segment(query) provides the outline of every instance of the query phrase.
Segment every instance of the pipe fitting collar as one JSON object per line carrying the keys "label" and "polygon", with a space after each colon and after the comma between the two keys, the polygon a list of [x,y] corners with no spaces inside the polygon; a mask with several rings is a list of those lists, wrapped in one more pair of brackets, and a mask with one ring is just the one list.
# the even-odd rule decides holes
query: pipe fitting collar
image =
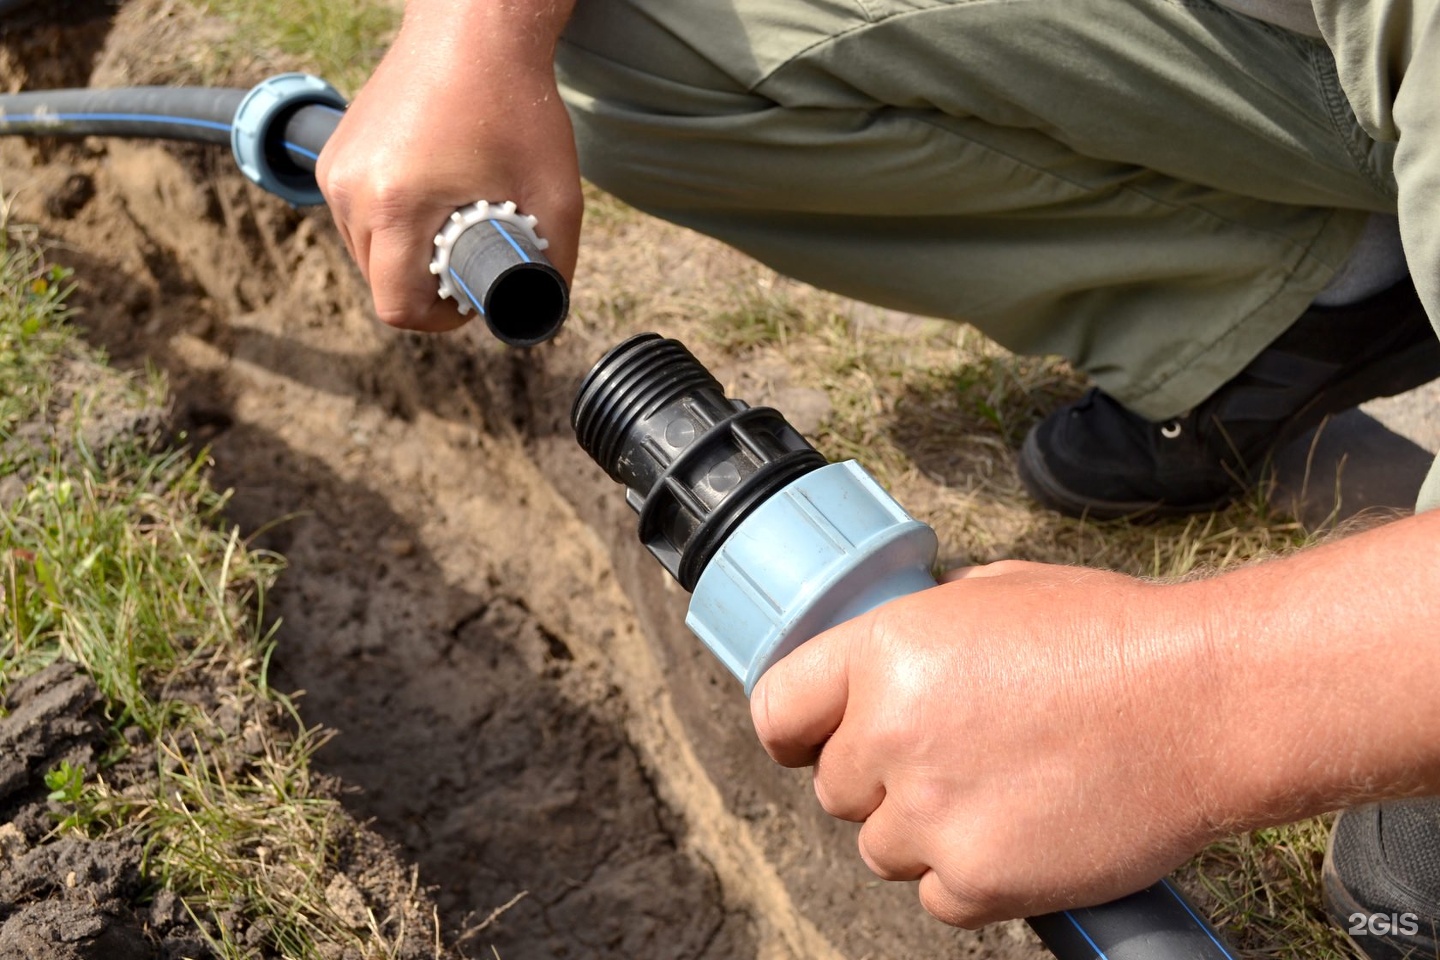
{"label": "pipe fitting collar", "polygon": [[303,73],[285,73],[268,78],[251,89],[237,108],[232,122],[231,143],[236,162],[245,176],[262,188],[296,206],[319,205],[325,201],[313,174],[296,168],[280,169],[273,159],[284,154],[279,142],[283,135],[283,123],[300,107],[318,105],[343,111],[348,103],[339,91],[321,78]]}
{"label": "pipe fitting collar", "polygon": [[794,480],[750,513],[730,534],[698,579],[686,617],[687,625],[743,684],[747,697],[762,674],[792,650],[823,631],[893,599],[935,586],[931,571],[939,546],[931,527],[910,517],[857,462],[849,461],[824,466]]}

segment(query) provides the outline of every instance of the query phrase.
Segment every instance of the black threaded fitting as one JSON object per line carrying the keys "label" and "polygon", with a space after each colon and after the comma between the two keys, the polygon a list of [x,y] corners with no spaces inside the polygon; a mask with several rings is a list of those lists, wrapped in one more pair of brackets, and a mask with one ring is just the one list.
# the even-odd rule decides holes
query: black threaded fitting
{"label": "black threaded fitting", "polygon": [[613,479],[627,487],[627,502],[640,514],[639,538],[686,590],[692,590],[708,562],[737,524],[767,498],[797,478],[827,462],[777,411],[727,398],[717,380],[680,342],[643,332],[609,350],[582,382],[570,418],[581,446]]}

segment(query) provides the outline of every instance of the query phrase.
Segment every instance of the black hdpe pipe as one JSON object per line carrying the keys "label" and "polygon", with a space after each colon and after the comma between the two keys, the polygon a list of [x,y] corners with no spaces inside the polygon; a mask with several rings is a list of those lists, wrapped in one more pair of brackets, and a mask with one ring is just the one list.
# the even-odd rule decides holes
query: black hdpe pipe
{"label": "black hdpe pipe", "polygon": [[[889,600],[936,585],[931,572],[938,544],[933,530],[912,518],[854,461],[830,464],[776,411],[727,398],[717,380],[677,341],[641,333],[610,350],[583,380],[572,411],[572,423],[581,446],[613,479],[627,487],[626,499],[639,515],[640,540],[692,596],[686,623],[744,684],[747,695],[766,668],[811,637]],[[1166,879],[1143,890],[1101,906],[1068,910],[1027,920],[1059,960],[1235,960],[1232,952],[1199,913]]]}
{"label": "black hdpe pipe", "polygon": [[[342,117],[345,102],[334,89],[312,77],[288,73],[266,81],[251,90],[172,87],[140,87],[105,90],[70,89],[0,95],[0,135],[42,136],[74,139],[89,136],[177,140],[230,146],[244,173],[262,187],[296,205],[323,203],[314,175],[317,158]],[[543,255],[545,243],[534,234],[534,221],[517,213],[513,205],[479,203],[458,211],[437,241],[437,258],[431,262],[445,296],[454,296],[463,311],[475,308],[498,339],[515,346],[532,346],[554,337],[568,315],[569,293],[563,278]]]}
{"label": "black hdpe pipe", "polygon": [[[100,90],[82,89],[24,92],[0,96],[0,134],[78,138],[89,136],[174,140],[231,146],[234,116],[249,90],[224,88],[136,87]],[[295,173],[313,173],[318,154],[338,124],[342,112],[332,107],[313,104],[297,108],[287,119],[277,140]]]}

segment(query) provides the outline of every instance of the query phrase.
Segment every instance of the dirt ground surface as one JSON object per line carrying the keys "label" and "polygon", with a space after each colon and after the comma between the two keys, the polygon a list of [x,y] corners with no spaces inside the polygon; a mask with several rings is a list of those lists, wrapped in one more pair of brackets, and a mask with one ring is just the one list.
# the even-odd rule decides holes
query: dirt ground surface
{"label": "dirt ground surface", "polygon": [[141,851],[137,844],[86,841],[73,837],[42,843],[52,825],[44,799],[43,773],[64,763],[92,766],[103,745],[104,718],[98,709],[100,695],[93,682],[70,664],[58,663],[18,684],[6,699],[0,725],[0,864],[0,957],[43,957],[58,960],[144,960],[158,948],[163,955],[178,955],[204,945],[158,931],[154,938],[146,936],[144,920],[132,906],[141,885]]}
{"label": "dirt ground surface", "polygon": [[[236,910],[223,908],[219,917],[197,919],[173,892],[157,888],[141,869],[147,852],[135,837],[96,841],[72,832],[58,837],[53,829],[62,806],[47,799],[46,773],[64,764],[94,770],[110,747],[100,693],[92,679],[63,660],[16,684],[4,699],[0,713],[0,959],[9,960],[207,960],[214,956],[208,944],[221,938],[217,918],[234,942],[267,957],[265,924],[251,924]],[[362,929],[369,920],[366,909],[376,910],[391,944],[393,960],[435,959],[433,905],[415,883],[415,869],[391,843],[343,814],[329,822],[331,864],[325,894],[328,906],[348,923]],[[283,719],[233,705],[221,710],[223,742],[208,744],[211,759],[243,774],[247,763],[260,762],[266,741],[254,727],[268,722],[280,729]],[[118,761],[105,766],[105,779],[113,790],[152,789],[159,759],[154,746],[136,726],[122,731],[128,749]],[[189,703],[216,709],[230,690],[223,677],[204,678],[183,693]],[[339,960],[354,958],[336,943],[325,954]],[[171,766],[182,757],[167,756],[164,762]]]}
{"label": "dirt ground surface", "polygon": [[[0,178],[14,221],[39,224],[56,260],[76,269],[81,324],[122,366],[163,368],[175,393],[174,423],[213,451],[216,485],[235,489],[229,516],[290,564],[272,601],[283,622],[276,662],[279,684],[301,690],[304,718],[340,731],[317,764],[352,787],[345,805],[418,864],[421,883],[434,888],[444,938],[468,956],[615,958],[1017,958],[1043,955],[1023,925],[1001,925],[970,935],[925,917],[910,886],[875,882],[854,854],[854,827],[829,821],[814,802],[806,773],[774,768],[754,741],[742,692],[682,626],[687,597],[634,541],[634,519],[621,494],[575,445],[566,417],[578,378],[626,330],[614,293],[657,303],[719,291],[747,263],[719,245],[641,218],[591,218],[573,322],[556,342],[524,353],[505,349],[477,327],[439,339],[397,334],[373,322],[366,293],[324,211],[297,213],[243,181],[229,157],[211,149],[113,141],[62,143],[0,142]],[[133,0],[113,15],[98,3],[60,28],[40,25],[5,38],[0,76],[12,89],[170,81],[169,69],[218,28],[172,0]],[[783,370],[760,387],[784,391]]]}

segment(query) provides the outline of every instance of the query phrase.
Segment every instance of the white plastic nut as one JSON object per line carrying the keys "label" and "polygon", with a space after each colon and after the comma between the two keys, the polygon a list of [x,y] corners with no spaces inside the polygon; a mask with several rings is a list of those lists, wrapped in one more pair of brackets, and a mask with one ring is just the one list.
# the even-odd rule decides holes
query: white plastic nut
{"label": "white plastic nut", "polygon": [[468,314],[470,310],[468,299],[460,295],[453,282],[450,270],[451,254],[456,241],[463,232],[479,223],[490,220],[503,221],[522,233],[540,250],[546,250],[549,244],[536,233],[537,217],[517,213],[516,204],[510,201],[494,204],[482,200],[463,207],[452,213],[444,227],[434,240],[435,249],[429,268],[431,273],[438,278],[438,292],[441,299],[454,299],[461,314]]}

